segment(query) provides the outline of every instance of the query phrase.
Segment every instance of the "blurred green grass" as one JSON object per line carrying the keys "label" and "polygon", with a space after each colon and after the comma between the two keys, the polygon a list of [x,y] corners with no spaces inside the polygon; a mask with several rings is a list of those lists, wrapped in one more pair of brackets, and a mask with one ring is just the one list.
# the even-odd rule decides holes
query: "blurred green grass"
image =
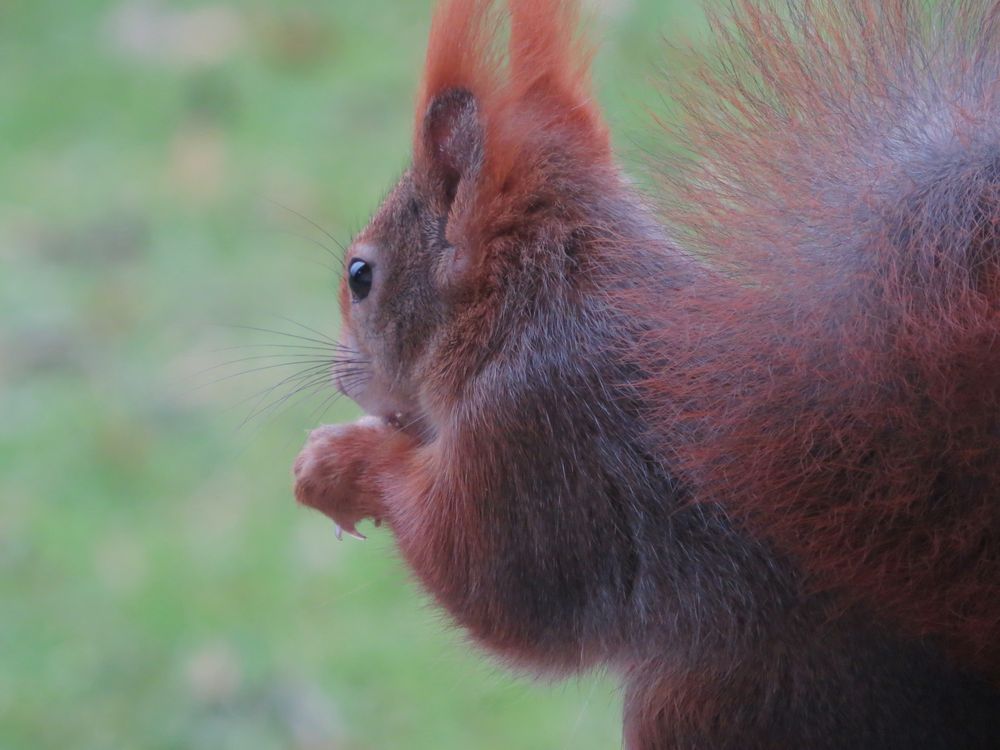
{"label": "blurred green grass", "polygon": [[[316,224],[346,242],[407,162],[411,103],[432,3],[428,0],[184,2],[125,0],[4,0],[0,10],[0,748],[603,748],[619,746],[619,701],[611,682],[594,676],[551,686],[513,677],[473,652],[416,591],[381,531],[365,544],[335,542],[331,524],[291,502],[288,468],[309,426],[356,417],[353,407],[316,398],[250,419],[258,392],[290,373],[279,368],[227,377],[271,362],[222,363],[275,350],[231,348],[281,343],[283,338],[237,325],[309,334],[298,323],[334,335],[336,274],[323,244],[337,250]],[[675,42],[686,31],[697,33],[700,13],[681,1],[596,0],[604,46],[595,78],[618,141],[627,150],[656,96],[651,82],[663,28]]]}

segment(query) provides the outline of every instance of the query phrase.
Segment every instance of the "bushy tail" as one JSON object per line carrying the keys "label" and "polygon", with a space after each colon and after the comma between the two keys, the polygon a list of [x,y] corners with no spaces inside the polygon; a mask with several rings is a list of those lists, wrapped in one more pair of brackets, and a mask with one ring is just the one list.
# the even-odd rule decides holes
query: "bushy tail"
{"label": "bushy tail", "polygon": [[792,0],[779,8],[768,1],[736,0],[735,18],[715,21],[722,52],[703,62],[696,75],[670,85],[686,111],[676,132],[693,156],[662,165],[665,214],[680,243],[711,260],[718,273],[681,303],[668,301],[654,367],[666,446],[705,491],[800,562],[818,586],[846,593],[1000,676],[1000,1],[967,0],[929,4],[916,0]]}

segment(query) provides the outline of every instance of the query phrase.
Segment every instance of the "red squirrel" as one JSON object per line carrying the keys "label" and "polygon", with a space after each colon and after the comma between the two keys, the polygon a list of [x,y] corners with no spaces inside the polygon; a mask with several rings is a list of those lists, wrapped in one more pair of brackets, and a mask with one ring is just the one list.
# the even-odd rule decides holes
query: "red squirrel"
{"label": "red squirrel", "polygon": [[630,750],[808,748],[1000,748],[1000,3],[990,0],[925,5],[918,0],[793,0],[779,9],[768,0],[736,0],[729,15],[714,20],[718,48],[668,88],[685,112],[669,137],[682,146],[658,165],[658,195],[641,195],[618,167],[587,77],[593,49],[578,34],[578,3],[568,0],[442,0],[434,16],[416,119],[412,165],[348,249],[340,298],[347,376],[337,386],[371,415],[356,423],[316,429],[295,463],[295,495],[353,535],[364,518],[386,525],[419,582],[477,644],[513,666],[556,676],[600,665],[621,677],[624,695],[624,744]]}

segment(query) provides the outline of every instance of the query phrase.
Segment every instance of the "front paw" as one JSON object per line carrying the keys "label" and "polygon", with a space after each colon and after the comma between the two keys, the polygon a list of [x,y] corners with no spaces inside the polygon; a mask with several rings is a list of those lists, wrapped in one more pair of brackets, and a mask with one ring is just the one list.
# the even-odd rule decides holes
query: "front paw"
{"label": "front paw", "polygon": [[295,496],[299,503],[319,510],[331,518],[337,526],[337,537],[343,531],[359,539],[366,538],[355,529],[358,522],[371,517],[378,523],[381,516],[377,494],[372,485],[370,470],[373,456],[389,428],[378,418],[366,417],[356,422],[344,425],[326,425],[313,430],[294,464]]}

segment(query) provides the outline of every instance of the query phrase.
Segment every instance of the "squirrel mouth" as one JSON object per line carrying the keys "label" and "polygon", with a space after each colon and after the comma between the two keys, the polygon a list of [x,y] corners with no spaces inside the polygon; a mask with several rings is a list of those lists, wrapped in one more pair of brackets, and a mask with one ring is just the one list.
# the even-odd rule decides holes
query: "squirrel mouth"
{"label": "squirrel mouth", "polygon": [[339,392],[356,403],[367,414],[382,421],[385,425],[399,431],[418,437],[426,434],[426,424],[418,409],[399,398],[393,394],[386,388],[382,387],[376,378],[366,377],[363,382],[358,378],[345,377],[337,372],[334,376],[334,385]]}
{"label": "squirrel mouth", "polygon": [[382,418],[383,422],[389,426],[397,429],[402,430],[407,421],[406,416],[403,412],[396,412],[389,415],[383,415]]}
{"label": "squirrel mouth", "polygon": [[390,414],[381,416],[382,421],[388,426],[414,438],[419,442],[423,443],[430,439],[434,432],[430,425],[419,413],[397,411]]}

